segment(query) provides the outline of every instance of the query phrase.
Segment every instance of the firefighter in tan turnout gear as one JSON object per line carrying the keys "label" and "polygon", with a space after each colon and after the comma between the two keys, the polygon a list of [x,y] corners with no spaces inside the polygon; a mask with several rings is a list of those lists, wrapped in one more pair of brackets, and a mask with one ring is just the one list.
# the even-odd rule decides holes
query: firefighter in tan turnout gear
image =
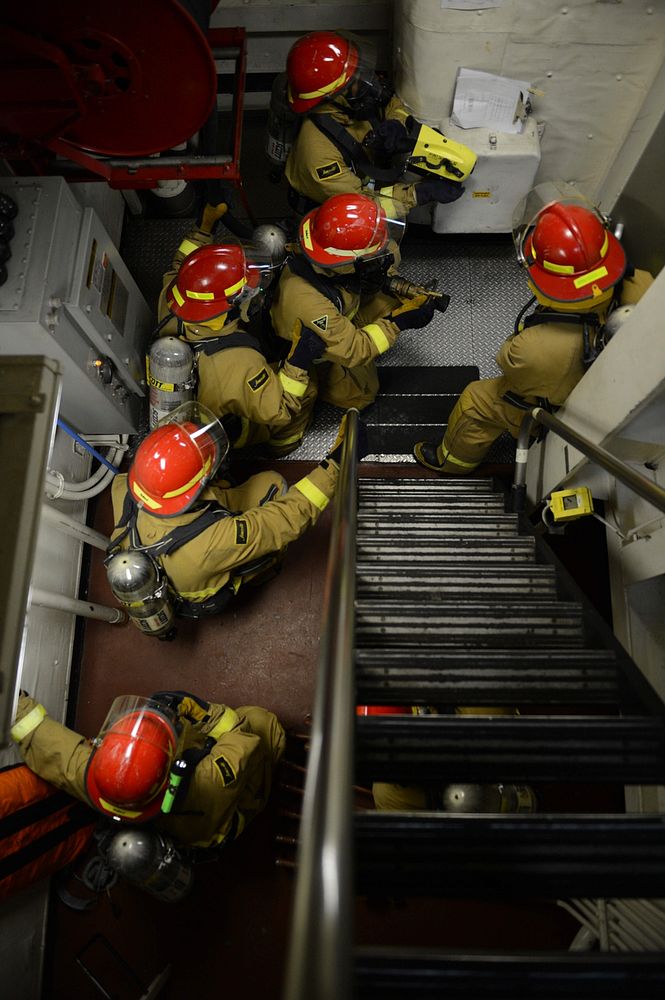
{"label": "firefighter in tan turnout gear", "polygon": [[246,329],[249,311],[259,307],[274,270],[269,254],[252,242],[217,245],[212,243],[212,229],[226,207],[222,205],[204,209],[201,223],[183,239],[164,278],[158,309],[161,336],[175,334],[186,340],[195,353],[197,370],[196,398],[218,416],[233,414],[239,419],[239,428],[231,443],[234,450],[250,445],[263,445],[276,457],[287,454],[300,444],[304,430],[302,420],[295,432],[292,426],[299,416],[302,402],[308,386],[307,369],[319,346],[316,342],[300,345],[280,364],[267,362],[258,339]]}
{"label": "firefighter in tan turnout gear", "polygon": [[26,764],[40,777],[91,806],[107,818],[130,824],[150,823],[182,845],[214,847],[236,838],[264,807],[270,791],[273,768],[284,753],[285,732],[275,715],[259,707],[247,706],[236,709],[206,701],[184,692],[161,692],[150,697],[126,696],[115,699],[97,738],[93,742],[50,718],[43,706],[22,692],[11,734]]}
{"label": "firefighter in tan turnout gear", "polygon": [[[400,202],[406,211],[431,202],[453,202],[463,194],[462,182],[474,167],[476,157],[468,148],[417,122],[387,84],[375,71],[375,56],[369,44],[354,35],[332,31],[314,31],[300,38],[289,51],[286,74],[288,107],[302,120],[285,165],[291,206],[300,216],[336,193],[365,191],[371,181],[376,189]],[[405,170],[419,169],[423,166],[424,179],[414,181],[403,180]]]}
{"label": "firefighter in tan turnout gear", "polygon": [[435,303],[425,295],[402,301],[382,292],[387,276],[399,261],[399,245],[404,229],[404,222],[391,214],[395,203],[361,195],[335,195],[301,220],[296,251],[287,259],[274,292],[271,313],[273,327],[279,336],[297,345],[300,339],[313,333],[322,340],[324,351],[310,369],[310,385],[303,401],[301,420],[308,420],[315,398],[342,408],[364,408],[376,399],[379,385],[374,359],[391,348],[402,330],[425,327],[432,319]]}
{"label": "firefighter in tan turnout gear", "polygon": [[136,551],[149,555],[165,578],[179,616],[197,618],[223,610],[243,584],[256,584],[274,573],[287,546],[314,524],[333,496],[337,479],[344,426],[330,455],[289,489],[279,473],[262,471],[235,487],[213,479],[229,447],[222,423],[198,403],[188,403],[177,409],[140,443],[128,475],[117,475],[111,488],[115,525],[109,552]]}
{"label": "firefighter in tan turnout gear", "polygon": [[[483,379],[466,386],[452,412],[442,442],[416,442],[413,455],[421,465],[442,473],[463,475],[475,470],[496,438],[505,430],[517,438],[525,410],[534,406],[557,407],[562,405],[603,346],[605,321],[615,306],[636,303],[654,280],[648,272],[628,269],[624,249],[609,229],[607,220],[569,185],[554,181],[535,188],[517,209],[513,234],[519,260],[528,272],[528,284],[533,296],[516,321],[515,330],[499,350],[496,360],[503,374],[496,378]],[[531,315],[523,315],[535,302],[536,306]]]}

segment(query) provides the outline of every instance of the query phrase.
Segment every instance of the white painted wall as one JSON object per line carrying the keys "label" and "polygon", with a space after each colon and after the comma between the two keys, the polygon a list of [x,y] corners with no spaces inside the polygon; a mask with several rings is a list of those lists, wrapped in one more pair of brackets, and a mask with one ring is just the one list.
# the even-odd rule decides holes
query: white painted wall
{"label": "white painted wall", "polygon": [[[418,118],[438,123],[450,113],[457,69],[463,66],[530,81],[543,95],[532,98],[537,121],[544,124],[541,165],[537,180],[559,178],[576,183],[587,196],[596,198],[618,153],[633,129],[665,59],[665,4],[640,0],[573,0],[554,4],[549,0],[504,0],[498,7],[482,10],[443,10],[441,0],[396,0],[394,27],[394,65],[396,89]],[[651,109],[649,118],[640,125],[649,132],[658,116],[658,109]],[[659,94],[658,106],[662,115],[663,99]]]}

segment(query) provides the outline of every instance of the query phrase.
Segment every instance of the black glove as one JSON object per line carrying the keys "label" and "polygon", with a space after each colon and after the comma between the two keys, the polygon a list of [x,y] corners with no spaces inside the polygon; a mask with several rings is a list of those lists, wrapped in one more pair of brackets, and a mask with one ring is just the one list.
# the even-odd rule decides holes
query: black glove
{"label": "black glove", "polygon": [[445,203],[451,203],[458,199],[463,193],[465,189],[460,183],[452,181],[446,178],[433,177],[422,180],[418,183],[415,188],[417,204],[419,206],[432,202]]}
{"label": "black glove", "polygon": [[410,153],[414,146],[414,139],[409,136],[404,125],[395,119],[387,119],[379,124],[376,129],[366,135],[365,144],[371,149],[389,154],[400,153]]}
{"label": "black glove", "polygon": [[325,343],[314,331],[307,327],[303,327],[297,339],[293,341],[293,346],[286,359],[296,367],[307,371],[314,360],[320,358],[325,351],[326,347]]}
{"label": "black glove", "polygon": [[430,297],[416,296],[391,312],[387,318],[398,326],[400,331],[411,329],[419,329],[428,325],[432,318],[436,305],[436,300]]}
{"label": "black glove", "polygon": [[[335,461],[338,465],[340,463],[343,444],[346,435],[347,413],[342,418],[339,427],[337,437],[330,452],[326,455],[326,459]],[[357,458],[359,462],[370,453],[368,430],[364,421],[360,418],[358,422],[357,449]]]}

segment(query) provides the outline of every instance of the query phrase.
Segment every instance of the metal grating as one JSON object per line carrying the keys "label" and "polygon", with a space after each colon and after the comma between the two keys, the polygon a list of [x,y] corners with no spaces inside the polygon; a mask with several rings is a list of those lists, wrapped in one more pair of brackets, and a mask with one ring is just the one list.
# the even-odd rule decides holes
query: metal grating
{"label": "metal grating", "polygon": [[[457,366],[477,365],[481,377],[493,377],[499,373],[494,359],[498,349],[511,330],[515,317],[528,298],[524,277],[516,264],[512,243],[508,236],[451,236],[411,230],[403,243],[400,273],[411,280],[426,284],[436,279],[438,288],[452,297],[445,315],[436,314],[426,330],[404,331],[395,347],[379,360],[380,367]],[[130,217],[125,225],[121,250],[125,262],[148,302],[155,307],[161,288],[161,279],[181,238],[192,225],[193,219],[147,219]],[[314,422],[302,446],[288,457],[295,460],[319,460],[334,440],[341,413],[328,404],[319,404]],[[513,462],[514,442],[506,433],[495,443],[487,457],[490,462]],[[369,460],[381,462],[414,462],[407,447],[408,435],[404,435],[403,453],[370,455]],[[431,424],[433,439],[441,435],[445,424],[445,409],[439,424]],[[429,418],[414,426],[414,444]],[[216,232],[222,238],[225,231],[222,224]]]}

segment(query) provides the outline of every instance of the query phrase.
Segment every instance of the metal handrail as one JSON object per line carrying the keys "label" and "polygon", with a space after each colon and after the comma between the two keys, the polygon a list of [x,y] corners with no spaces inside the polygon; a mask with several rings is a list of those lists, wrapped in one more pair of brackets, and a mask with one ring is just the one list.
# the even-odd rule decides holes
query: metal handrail
{"label": "metal handrail", "polygon": [[599,465],[625,485],[660,510],[665,512],[665,490],[637,472],[603,448],[592,443],[552,414],[540,407],[534,407],[525,414],[520,427],[516,451],[515,472],[510,501],[510,509],[514,512],[524,511],[526,502],[526,468],[530,434],[535,423],[543,425],[576,448],[592,461]]}
{"label": "metal handrail", "polygon": [[284,1000],[345,1000],[352,994],[352,928],[353,900],[352,843],[354,704],[353,653],[356,555],[358,410],[349,410],[342,453],[324,595],[323,627],[318,664],[318,672],[297,859],[297,875],[284,994]]}

